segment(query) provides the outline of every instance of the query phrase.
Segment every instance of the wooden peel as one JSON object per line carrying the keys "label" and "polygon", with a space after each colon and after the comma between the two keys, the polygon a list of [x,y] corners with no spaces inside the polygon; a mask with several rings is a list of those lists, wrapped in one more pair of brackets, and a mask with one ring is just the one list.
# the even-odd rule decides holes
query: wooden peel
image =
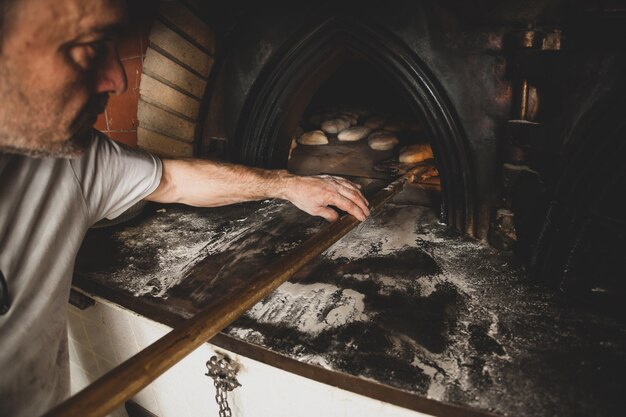
{"label": "wooden peel", "polygon": [[[308,263],[361,223],[351,215],[347,215],[328,225],[315,235],[284,256],[269,265],[253,278],[243,292],[229,296],[210,306],[171,331],[163,337],[104,375],[86,388],[45,414],[44,417],[93,416],[105,416],[133,396],[174,365],[238,318],[246,311],[273,291]],[[377,193],[370,201],[370,210],[372,215],[407,185],[429,169],[431,165],[421,165],[412,169]]]}
{"label": "wooden peel", "polygon": [[413,168],[427,166],[432,169],[432,167],[436,169],[435,160],[432,158],[426,159],[418,163],[404,163],[398,162],[397,158],[393,157],[382,161],[374,165],[373,170],[379,172],[387,174],[391,176],[397,176],[404,175],[411,171]]}

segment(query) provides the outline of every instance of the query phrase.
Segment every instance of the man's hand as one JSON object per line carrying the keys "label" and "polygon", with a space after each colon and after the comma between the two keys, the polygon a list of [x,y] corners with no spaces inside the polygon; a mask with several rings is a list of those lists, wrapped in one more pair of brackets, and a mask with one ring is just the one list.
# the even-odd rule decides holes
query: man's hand
{"label": "man's hand", "polygon": [[312,215],[320,216],[329,221],[336,221],[339,217],[338,213],[329,206],[333,206],[350,214],[362,221],[369,215],[368,203],[359,190],[359,186],[343,178],[325,175],[321,176],[297,176],[283,170],[267,170],[220,162],[194,159],[187,160],[163,160],[163,172],[160,185],[146,200],[164,203],[181,203],[194,206],[205,207],[221,206],[240,202],[273,198],[279,198],[291,201],[295,206]]}
{"label": "man's hand", "polygon": [[329,206],[336,207],[352,215],[363,222],[369,214],[368,203],[359,190],[360,186],[340,177],[323,175],[321,176],[290,176],[287,180],[287,185],[285,191],[285,198],[290,201],[298,208],[314,216],[320,216],[333,223],[339,218],[339,214]]}

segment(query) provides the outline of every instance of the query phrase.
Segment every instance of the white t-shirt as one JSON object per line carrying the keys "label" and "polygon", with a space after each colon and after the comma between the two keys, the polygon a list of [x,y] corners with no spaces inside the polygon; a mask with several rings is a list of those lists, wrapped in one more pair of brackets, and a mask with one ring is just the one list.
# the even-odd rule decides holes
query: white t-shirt
{"label": "white t-shirt", "polygon": [[135,203],[152,193],[160,183],[162,167],[161,161],[148,153],[116,144],[101,133],[94,131],[93,141],[82,157],[74,159],[36,159],[0,152],[0,270],[5,278],[11,302],[8,312],[0,317],[0,416],[38,416],[65,398],[69,391],[69,367],[67,347],[66,310],[75,258],[87,229],[102,218],[115,218]]}

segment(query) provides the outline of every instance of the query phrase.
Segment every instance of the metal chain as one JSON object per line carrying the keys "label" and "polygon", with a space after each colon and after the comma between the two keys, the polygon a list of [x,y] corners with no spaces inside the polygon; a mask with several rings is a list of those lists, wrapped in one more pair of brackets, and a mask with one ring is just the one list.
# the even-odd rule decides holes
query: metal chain
{"label": "metal chain", "polygon": [[220,357],[213,355],[206,364],[208,371],[206,375],[210,377],[214,380],[214,385],[216,389],[215,399],[219,408],[219,417],[232,417],[232,413],[227,400],[227,393],[242,385],[236,380],[237,367],[230,362],[226,357]]}
{"label": "metal chain", "polygon": [[227,400],[227,396],[228,390],[225,382],[216,380],[215,379],[214,383],[216,391],[215,399],[218,405],[219,409],[219,417],[232,417],[232,413]]}

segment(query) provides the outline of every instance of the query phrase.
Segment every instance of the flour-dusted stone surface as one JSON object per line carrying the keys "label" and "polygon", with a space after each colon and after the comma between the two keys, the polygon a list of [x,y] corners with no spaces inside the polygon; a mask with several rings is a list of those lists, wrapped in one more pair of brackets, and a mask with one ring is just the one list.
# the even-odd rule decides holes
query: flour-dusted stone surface
{"label": "flour-dusted stone surface", "polygon": [[[623,394],[626,390],[626,343],[621,310],[614,309],[600,287],[583,298],[572,298],[528,280],[511,256],[450,231],[430,208],[389,203],[226,329],[227,335],[302,363],[311,374],[349,375],[414,395],[505,416],[536,417],[573,415],[603,417],[622,415]],[[251,277],[325,226],[321,219],[304,215],[288,202],[274,200],[207,209],[170,205],[135,218],[128,225],[90,231],[78,257],[75,283],[110,289],[103,294],[126,308],[139,312],[157,309],[161,317],[173,315],[185,320],[228,294],[237,294],[250,284]]]}
{"label": "flour-dusted stone surface", "polygon": [[303,271],[255,306],[226,330],[228,334],[310,364],[385,384],[432,399],[507,416],[531,417],[586,415],[607,417],[615,415],[626,384],[622,376],[626,366],[626,343],[618,320],[580,310],[562,302],[561,295],[528,282],[511,257],[481,244],[454,234],[439,222],[436,213],[420,207],[389,204],[329,249]]}
{"label": "flour-dusted stone surface", "polygon": [[418,163],[423,161],[427,159],[433,158],[433,154],[432,149],[429,144],[417,144],[408,146],[401,150],[399,157],[399,162],[404,163]]}
{"label": "flour-dusted stone surface", "polygon": [[345,141],[350,142],[358,141],[366,137],[370,132],[372,130],[364,126],[354,126],[341,131],[336,138],[341,141]]}
{"label": "flour-dusted stone surface", "polygon": [[144,213],[128,223],[107,228],[91,229],[77,261],[77,269],[82,277],[89,278],[98,283],[117,288],[135,297],[146,297],[165,311],[169,306],[180,313],[180,304],[175,302],[171,305],[163,304],[164,299],[184,300],[188,308],[201,308],[230,291],[239,291],[238,285],[246,285],[250,276],[315,232],[324,222],[321,218],[306,215],[290,203],[283,200],[267,200],[207,209],[201,209],[178,205],[168,205],[150,214],[154,205],[148,205]]}
{"label": "flour-dusted stone surface", "polygon": [[321,126],[321,130],[329,134],[336,134],[350,127],[350,122],[348,119],[340,118],[337,118],[324,121]]}
{"label": "flour-dusted stone surface", "polygon": [[303,145],[325,145],[329,143],[328,139],[326,135],[323,131],[319,130],[314,130],[316,131],[305,132],[298,138],[298,142]]}
{"label": "flour-dusted stone surface", "polygon": [[371,149],[375,150],[384,151],[392,149],[399,144],[399,140],[395,134],[383,130],[379,130],[374,132],[369,135],[368,140],[368,144]]}

